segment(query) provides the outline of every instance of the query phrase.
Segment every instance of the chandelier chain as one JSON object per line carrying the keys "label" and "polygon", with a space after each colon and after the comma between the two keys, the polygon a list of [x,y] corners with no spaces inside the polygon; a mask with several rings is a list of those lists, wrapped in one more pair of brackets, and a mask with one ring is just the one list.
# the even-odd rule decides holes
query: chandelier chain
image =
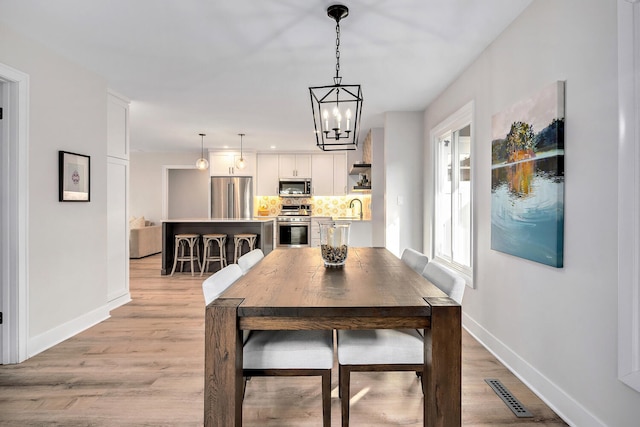
{"label": "chandelier chain", "polygon": [[339,78],[340,64],[340,49],[339,51],[340,45],[340,30],[339,21],[336,25],[336,78]]}

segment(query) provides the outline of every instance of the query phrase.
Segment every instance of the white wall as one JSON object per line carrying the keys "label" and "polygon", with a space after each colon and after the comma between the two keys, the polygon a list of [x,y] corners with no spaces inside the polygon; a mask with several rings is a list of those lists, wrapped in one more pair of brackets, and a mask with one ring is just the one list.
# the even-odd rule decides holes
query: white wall
{"label": "white wall", "polygon": [[[28,196],[28,357],[108,316],[107,304],[106,237],[106,188],[107,83],[104,79],[70,62],[37,44],[0,25],[0,62],[29,75],[30,87],[28,179],[29,183]],[[58,149],[91,156],[91,201],[87,203],[63,203],[58,201]]]}
{"label": "white wall", "polygon": [[[574,426],[636,426],[640,417],[640,394],[617,380],[617,179],[617,2],[592,0],[537,0],[426,110],[424,128],[428,130],[469,101],[475,100],[475,168],[473,172],[476,225],[475,289],[467,288],[463,306],[464,326],[481,340],[535,390],[562,416]],[[564,268],[558,269],[490,250],[490,216],[491,116],[556,80],[566,80],[565,175],[565,219]],[[426,198],[432,197],[430,175],[426,174]],[[432,165],[431,148],[425,148],[426,165]],[[424,221],[432,221],[428,211]]]}
{"label": "white wall", "polygon": [[169,170],[168,185],[168,219],[201,218],[209,218],[209,199],[208,195],[210,187],[210,176],[208,170],[203,171],[194,168],[192,169],[173,169]]}
{"label": "white wall", "polygon": [[130,216],[138,217],[142,216],[156,224],[160,224],[162,220],[163,187],[162,187],[164,166],[177,166],[190,167],[194,166],[201,153],[197,152],[155,152],[151,153],[141,152],[130,152]]}
{"label": "white wall", "polygon": [[384,162],[384,128],[371,128],[372,136],[372,172],[371,209],[372,231],[372,245],[375,247],[385,247],[385,209],[386,177]]}
{"label": "white wall", "polygon": [[423,152],[422,143],[424,136],[423,112],[389,112],[385,114],[384,137],[384,149],[385,189],[385,227],[386,233],[385,244],[387,249],[399,256],[405,248],[410,247],[419,251],[423,250],[423,228],[422,224],[423,200]]}

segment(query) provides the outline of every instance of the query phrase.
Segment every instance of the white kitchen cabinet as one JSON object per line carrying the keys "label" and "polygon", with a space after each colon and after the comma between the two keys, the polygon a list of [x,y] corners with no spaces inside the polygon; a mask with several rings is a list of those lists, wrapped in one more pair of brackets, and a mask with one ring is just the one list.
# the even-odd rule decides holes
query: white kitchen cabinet
{"label": "white kitchen cabinet", "polygon": [[245,160],[247,166],[243,169],[239,169],[235,166],[240,157],[240,152],[209,152],[209,164],[210,176],[222,176],[226,175],[247,176],[254,176],[256,168],[256,158],[255,153],[251,153],[243,152],[242,156]]}
{"label": "white kitchen cabinet", "polygon": [[318,154],[312,156],[312,176],[311,174],[312,194],[315,196],[329,196],[333,195],[334,167],[334,162],[333,155]]}
{"label": "white kitchen cabinet", "polygon": [[311,225],[310,229],[311,237],[310,242],[312,247],[320,247],[320,228],[319,223],[326,221],[331,221],[332,217],[311,217]]}
{"label": "white kitchen cabinet", "polygon": [[314,196],[341,196],[347,194],[347,166],[346,168],[347,159],[345,154],[314,154],[312,157],[312,184]]}
{"label": "white kitchen cabinet", "polygon": [[333,154],[333,195],[338,196],[342,196],[348,194],[347,187],[347,158],[346,154]]}
{"label": "white kitchen cabinet", "polygon": [[259,153],[257,157],[256,186],[256,196],[278,196],[279,166],[279,154],[265,154]]}
{"label": "white kitchen cabinet", "polygon": [[302,178],[310,178],[312,167],[310,154],[279,154],[279,178],[289,178],[293,177]]}

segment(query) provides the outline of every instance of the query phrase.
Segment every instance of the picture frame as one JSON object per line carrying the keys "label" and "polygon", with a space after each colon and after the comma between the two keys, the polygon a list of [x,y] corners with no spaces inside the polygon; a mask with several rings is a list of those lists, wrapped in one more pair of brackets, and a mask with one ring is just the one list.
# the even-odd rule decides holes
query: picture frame
{"label": "picture frame", "polygon": [[563,268],[564,247],[564,164],[565,81],[557,81],[492,116],[491,240],[491,249],[557,268]]}
{"label": "picture frame", "polygon": [[90,156],[64,151],[59,151],[59,202],[90,202]]}

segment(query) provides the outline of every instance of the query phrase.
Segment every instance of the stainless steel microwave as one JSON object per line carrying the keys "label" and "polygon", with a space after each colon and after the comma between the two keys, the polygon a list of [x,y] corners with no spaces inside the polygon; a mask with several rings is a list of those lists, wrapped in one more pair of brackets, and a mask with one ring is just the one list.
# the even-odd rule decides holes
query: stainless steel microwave
{"label": "stainless steel microwave", "polygon": [[279,179],[279,185],[278,190],[281,197],[311,197],[311,178],[288,178],[286,179]]}

